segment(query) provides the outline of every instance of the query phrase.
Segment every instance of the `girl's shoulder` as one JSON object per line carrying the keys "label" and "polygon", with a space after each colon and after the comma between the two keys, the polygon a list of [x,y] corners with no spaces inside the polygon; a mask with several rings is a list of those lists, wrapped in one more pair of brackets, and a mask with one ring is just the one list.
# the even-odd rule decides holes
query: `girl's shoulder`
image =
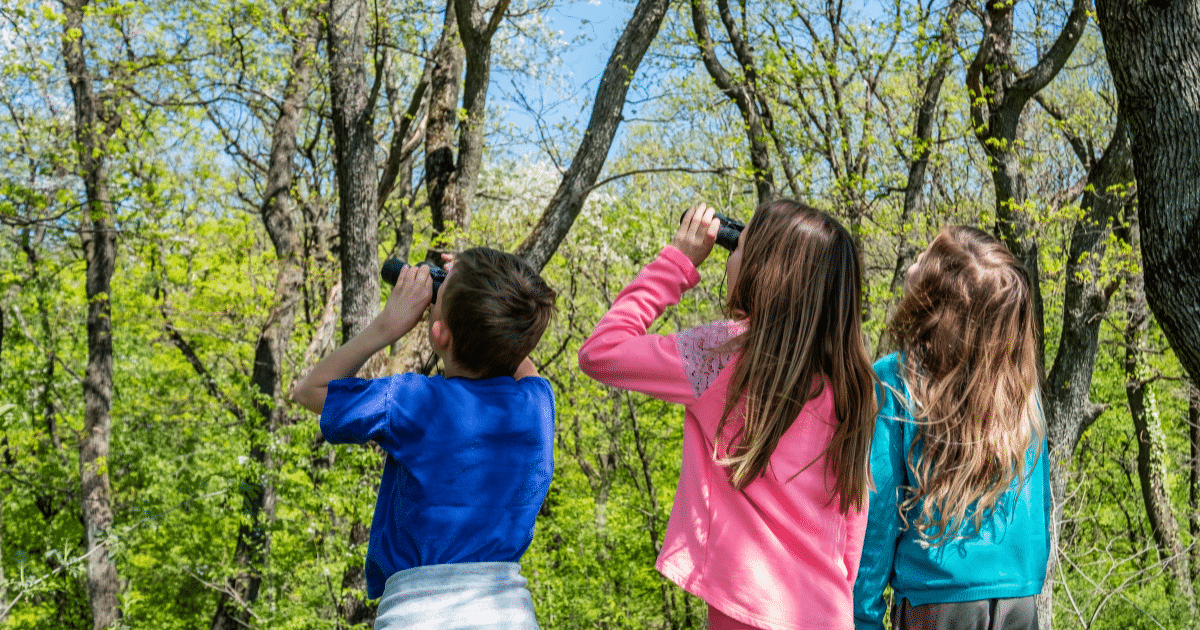
{"label": "girl's shoulder", "polygon": [[874,371],[881,381],[888,383],[900,383],[903,369],[900,352],[894,352],[877,360],[873,365]]}
{"label": "girl's shoulder", "polygon": [[910,403],[909,390],[904,378],[903,356],[899,353],[892,353],[876,361],[873,366],[874,371],[878,380],[877,389],[877,399],[880,405],[879,413],[881,417],[907,417],[908,413],[904,413]]}
{"label": "girl's shoulder", "polygon": [[746,331],[747,323],[743,320],[721,320],[681,331],[676,336],[677,349],[688,379],[697,398],[714,382],[721,371],[730,363],[737,353],[731,342],[738,336]]}

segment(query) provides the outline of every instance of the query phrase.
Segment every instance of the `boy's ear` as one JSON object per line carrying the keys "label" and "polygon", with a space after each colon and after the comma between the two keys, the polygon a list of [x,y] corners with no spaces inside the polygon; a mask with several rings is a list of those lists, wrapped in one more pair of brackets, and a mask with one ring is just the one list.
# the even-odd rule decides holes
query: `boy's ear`
{"label": "boy's ear", "polygon": [[441,350],[445,350],[450,348],[452,341],[452,337],[448,326],[441,320],[435,320],[431,323],[430,334],[431,340],[435,348]]}

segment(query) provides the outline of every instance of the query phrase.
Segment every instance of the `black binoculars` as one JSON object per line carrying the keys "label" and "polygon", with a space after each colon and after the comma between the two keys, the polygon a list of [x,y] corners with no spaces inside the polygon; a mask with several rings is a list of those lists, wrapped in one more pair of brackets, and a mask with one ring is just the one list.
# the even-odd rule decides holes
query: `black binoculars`
{"label": "black binoculars", "polygon": [[[389,259],[383,263],[381,270],[381,278],[390,285],[394,286],[398,279],[399,274],[402,269],[409,266],[405,263],[397,259]],[[424,266],[429,268],[429,272],[433,281],[433,291],[431,304],[436,302],[439,287],[446,278],[447,272],[443,269],[427,262],[421,262],[416,266],[420,267]]]}
{"label": "black binoculars", "polygon": [[[718,213],[714,213],[715,218],[719,219],[720,225],[716,240],[716,244],[731,252],[735,250],[741,233],[745,229],[745,224],[741,222]],[[686,211],[680,216],[680,224],[686,215]]]}

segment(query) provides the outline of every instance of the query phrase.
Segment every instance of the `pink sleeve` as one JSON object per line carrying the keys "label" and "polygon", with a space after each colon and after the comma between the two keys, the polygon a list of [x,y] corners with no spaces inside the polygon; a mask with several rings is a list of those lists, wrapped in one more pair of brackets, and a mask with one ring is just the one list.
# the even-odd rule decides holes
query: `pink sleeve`
{"label": "pink sleeve", "polygon": [[699,275],[689,259],[676,248],[667,245],[655,260],[642,269],[637,278],[622,290],[607,313],[602,317],[595,330],[578,351],[579,363],[581,371],[600,382],[623,389],[641,392],[669,402],[687,404],[696,401],[696,395],[685,373],[674,334],[666,336],[647,334],[648,327],[668,306],[678,303],[683,292],[699,283]]}

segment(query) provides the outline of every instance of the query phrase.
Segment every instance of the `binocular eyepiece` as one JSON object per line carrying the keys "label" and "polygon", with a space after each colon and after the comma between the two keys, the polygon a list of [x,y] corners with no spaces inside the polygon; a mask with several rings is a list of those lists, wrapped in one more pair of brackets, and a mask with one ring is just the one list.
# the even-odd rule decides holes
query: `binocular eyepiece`
{"label": "binocular eyepiece", "polygon": [[[383,263],[381,270],[381,276],[384,281],[390,285],[394,286],[397,282],[400,271],[409,265],[397,259],[389,259]],[[416,267],[428,267],[433,281],[433,291],[431,304],[436,302],[438,290],[440,286],[447,276],[447,272],[443,269],[427,262],[421,262]]]}
{"label": "binocular eyepiece", "polygon": [[[714,213],[714,217],[718,219],[720,223],[716,241],[716,244],[731,252],[735,250],[741,233],[745,229],[745,224],[741,222],[718,213]],[[680,217],[680,224],[686,215],[686,210]]]}

